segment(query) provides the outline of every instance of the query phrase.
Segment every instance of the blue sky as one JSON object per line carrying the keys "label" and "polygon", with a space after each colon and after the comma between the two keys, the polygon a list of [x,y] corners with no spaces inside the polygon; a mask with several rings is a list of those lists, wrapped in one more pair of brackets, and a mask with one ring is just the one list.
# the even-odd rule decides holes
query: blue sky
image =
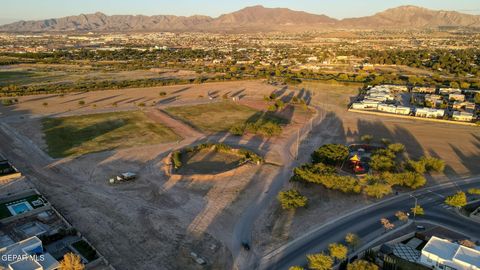
{"label": "blue sky", "polygon": [[173,0],[99,0],[0,0],[0,23],[5,23],[13,20],[24,19],[38,19],[51,18],[100,11],[109,15],[118,14],[132,14],[157,15],[162,14],[185,15],[201,14],[215,17],[224,13],[235,11],[244,7],[260,4],[269,7],[286,7],[318,14],[325,14],[335,18],[356,17],[370,15],[388,8],[403,5],[416,5],[434,9],[454,10],[466,13],[480,14],[480,0],[419,0],[415,1],[403,0],[262,0]]}

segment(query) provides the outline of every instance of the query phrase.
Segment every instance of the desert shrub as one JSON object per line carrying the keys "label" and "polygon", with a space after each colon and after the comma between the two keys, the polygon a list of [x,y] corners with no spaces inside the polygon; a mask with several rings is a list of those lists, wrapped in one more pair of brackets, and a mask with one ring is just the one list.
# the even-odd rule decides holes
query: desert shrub
{"label": "desert shrub", "polygon": [[[336,175],[334,173],[335,168],[329,169],[325,167],[320,168],[320,166],[307,164],[300,167],[294,169],[294,175],[291,180],[293,181],[297,181],[316,184],[320,184],[329,189],[341,191],[345,193],[358,193],[362,190],[357,179],[353,177]],[[317,173],[323,169],[323,174]]]}
{"label": "desert shrub", "polygon": [[162,92],[159,92],[159,96],[165,96],[168,94],[164,91],[160,91]]}
{"label": "desert shrub", "polygon": [[368,135],[362,135],[360,138],[360,140],[368,144],[371,143],[372,139],[373,141],[373,136],[371,135],[366,134]]}
{"label": "desert shrub", "polygon": [[467,198],[465,192],[460,191],[455,194],[446,198],[445,201],[446,204],[452,206],[459,208],[464,206],[467,205]]}
{"label": "desert shrub", "polygon": [[407,160],[406,160],[404,165],[405,169],[410,170],[408,171],[415,172],[421,174],[425,173],[426,171],[425,164],[423,161],[419,160],[420,161],[416,161],[409,159]]}
{"label": "desert shrub", "polygon": [[445,168],[445,162],[442,160],[437,158],[431,157],[423,157],[419,160],[422,161],[425,165],[426,172],[427,171],[443,172]]}
{"label": "desert shrub", "polygon": [[413,172],[393,173],[387,172],[382,174],[382,178],[383,178],[385,182],[393,186],[394,185],[409,187],[409,188],[416,189],[422,187],[426,184],[427,180],[426,179],[423,175]]}
{"label": "desert shrub", "polygon": [[241,136],[245,133],[245,126],[243,125],[235,125],[231,127],[229,131],[232,135]]}
{"label": "desert shrub", "polygon": [[445,166],[445,162],[442,160],[436,158],[430,157],[421,157],[420,160],[416,161],[408,159],[405,163],[404,166],[407,170],[422,174],[426,172],[434,171],[438,172],[442,172],[444,170]]}
{"label": "desert shrub", "polygon": [[275,106],[278,110],[282,110],[285,106],[284,102],[280,99],[277,99],[275,102]]}
{"label": "desert shrub", "polygon": [[385,155],[376,153],[372,155],[369,164],[372,169],[376,171],[383,172],[388,171],[392,171],[396,166],[395,161],[393,156],[393,158],[389,155]]}
{"label": "desert shrub", "polygon": [[377,183],[369,185],[368,185],[363,188],[364,193],[368,196],[378,198],[376,199],[382,198],[387,195],[392,193],[392,186],[388,184]]}
{"label": "desert shrub", "polygon": [[275,104],[271,104],[267,109],[268,111],[273,112],[277,110],[277,106],[276,108]]}
{"label": "desert shrub", "polygon": [[179,169],[182,165],[181,157],[181,153],[180,151],[176,151],[172,153],[172,162],[175,169]]}
{"label": "desert shrub", "polygon": [[472,188],[468,190],[468,193],[472,195],[480,195],[480,188]]}
{"label": "desert shrub", "polygon": [[316,150],[312,154],[312,159],[313,163],[322,163],[330,165],[337,165],[344,161],[348,156],[349,152],[347,147],[345,145],[337,144],[327,144],[322,146]]}
{"label": "desert shrub", "polygon": [[84,100],[80,100],[78,103],[78,105],[82,106],[85,105],[85,101]]}
{"label": "desert shrub", "polygon": [[347,265],[347,270],[378,270],[379,268],[376,264],[363,260],[356,260],[356,261],[352,263]]}
{"label": "desert shrub", "polygon": [[405,150],[405,146],[403,144],[397,143],[393,143],[395,144],[389,144],[387,147],[387,149],[396,154],[401,153]]}
{"label": "desert shrub", "polygon": [[18,103],[18,99],[2,99],[1,102],[2,105],[6,106],[10,106],[15,104]]}
{"label": "desert shrub", "polygon": [[301,195],[298,191],[294,189],[290,189],[290,190],[279,192],[278,197],[277,197],[283,209],[288,210],[295,209],[299,207],[304,207],[307,205],[308,201],[307,197]]}
{"label": "desert shrub", "polygon": [[260,120],[256,122],[251,122],[246,124],[245,129],[247,132],[261,135],[269,137],[281,134],[282,129],[279,123],[267,120]]}
{"label": "desert shrub", "polygon": [[147,105],[143,102],[142,102],[137,105],[140,107],[144,107]]}

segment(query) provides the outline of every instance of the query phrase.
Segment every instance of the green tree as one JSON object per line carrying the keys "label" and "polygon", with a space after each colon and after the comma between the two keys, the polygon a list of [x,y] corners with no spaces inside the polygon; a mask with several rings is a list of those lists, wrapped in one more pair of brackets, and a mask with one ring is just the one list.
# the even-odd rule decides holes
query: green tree
{"label": "green tree", "polygon": [[356,261],[352,263],[347,266],[347,270],[378,270],[379,268],[378,266],[370,262],[363,260],[356,260]]}
{"label": "green tree", "polygon": [[333,266],[334,261],[332,257],[328,255],[321,253],[317,253],[319,254],[311,254],[307,255],[308,265],[309,269],[318,270],[331,270]]}
{"label": "green tree", "polygon": [[312,154],[312,161],[315,163],[324,163],[330,165],[337,165],[344,161],[348,156],[349,152],[348,148],[344,145],[338,144],[327,144],[322,146],[316,150]]}
{"label": "green tree", "polygon": [[289,270],[304,270],[304,268],[300,266],[293,266],[289,267]]}
{"label": "green tree", "polygon": [[348,245],[350,247],[354,250],[360,245],[361,240],[359,236],[353,233],[348,233],[345,237],[345,241]]}
{"label": "green tree", "polygon": [[280,202],[283,209],[288,210],[295,209],[299,207],[304,207],[307,205],[308,201],[307,197],[301,195],[298,191],[294,189],[290,189],[290,190],[279,192],[278,197],[279,202]]}
{"label": "green tree", "polygon": [[415,207],[411,208],[412,215],[413,214],[417,216],[420,216],[425,214],[424,210],[421,206],[417,204]]}
{"label": "green tree", "polygon": [[329,245],[329,250],[330,256],[334,258],[336,260],[343,260],[347,257],[348,253],[348,248],[345,246],[341,244],[337,243],[333,243]]}
{"label": "green tree", "polygon": [[467,197],[465,193],[465,192],[460,191],[455,194],[446,198],[445,201],[446,204],[451,206],[459,208],[463,207],[467,205]]}

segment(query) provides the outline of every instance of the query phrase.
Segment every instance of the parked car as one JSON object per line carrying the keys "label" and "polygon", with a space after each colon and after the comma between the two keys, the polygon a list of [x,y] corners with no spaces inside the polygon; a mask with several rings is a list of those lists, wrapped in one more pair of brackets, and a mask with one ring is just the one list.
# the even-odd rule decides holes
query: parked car
{"label": "parked car", "polygon": [[247,251],[251,250],[250,249],[250,245],[246,242],[242,242],[242,247]]}
{"label": "parked car", "polygon": [[137,176],[135,173],[127,172],[126,172],[109,179],[109,183],[111,184],[115,184],[116,183],[128,181],[135,180]]}
{"label": "parked car", "polygon": [[418,230],[425,230],[425,226],[421,225],[417,225],[416,228]]}

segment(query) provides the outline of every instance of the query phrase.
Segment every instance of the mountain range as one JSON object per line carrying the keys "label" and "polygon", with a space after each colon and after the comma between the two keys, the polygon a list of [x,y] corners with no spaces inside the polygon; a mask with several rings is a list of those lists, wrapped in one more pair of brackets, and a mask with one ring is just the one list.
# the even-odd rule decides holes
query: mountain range
{"label": "mountain range", "polygon": [[399,30],[420,29],[433,29],[443,27],[480,28],[480,15],[473,15],[450,11],[432,10],[415,6],[402,6],[386,10],[370,16],[354,18],[348,18],[340,20],[323,15],[313,14],[301,11],[296,11],[285,8],[266,8],[262,6],[251,6],[238,11],[222,15],[216,18],[198,15],[192,16],[157,15],[153,16],[135,15],[116,15],[108,16],[100,12],[92,14],[84,14],[53,19],[30,21],[20,21],[0,26],[0,32],[41,32],[58,31],[63,32],[86,31],[109,32],[161,31],[182,32],[257,32],[280,31],[296,31],[334,29],[395,29]]}

